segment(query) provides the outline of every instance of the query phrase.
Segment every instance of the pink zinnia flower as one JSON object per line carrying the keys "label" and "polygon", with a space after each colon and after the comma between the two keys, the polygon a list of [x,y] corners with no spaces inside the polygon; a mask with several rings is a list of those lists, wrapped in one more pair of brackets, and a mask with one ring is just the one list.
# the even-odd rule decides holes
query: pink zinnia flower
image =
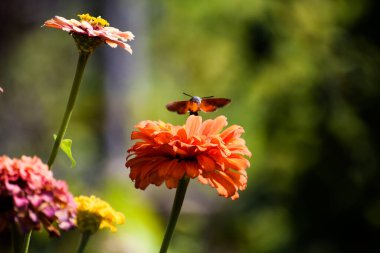
{"label": "pink zinnia flower", "polygon": [[68,32],[73,35],[82,35],[86,36],[90,38],[98,38],[102,41],[106,43],[110,46],[114,48],[118,46],[122,47],[124,49],[130,53],[132,53],[132,49],[126,42],[134,39],[134,35],[128,31],[123,32],[116,28],[110,27],[108,22],[104,19],[100,17],[94,17],[88,14],[79,14],[80,20],[71,19],[69,20],[59,16],[55,16],[55,17],[49,20],[45,21],[44,26],[59,29]]}
{"label": "pink zinnia flower", "polygon": [[14,224],[16,224],[24,233],[31,230],[40,230],[42,226],[52,235],[59,236],[60,234],[54,223],[57,223],[59,228],[63,230],[69,229],[75,226],[76,206],[73,197],[69,192],[66,183],[63,181],[54,179],[52,173],[44,163],[37,157],[32,157],[22,156],[21,159],[12,159],[6,156],[0,156],[0,231]]}
{"label": "pink zinnia flower", "polygon": [[235,199],[239,197],[238,190],[245,190],[247,183],[247,176],[246,169],[251,165],[244,156],[252,156],[246,145],[244,139],[240,138],[244,130],[241,126],[233,125],[222,131],[227,125],[227,118],[221,115],[214,120],[209,119],[203,122],[201,117],[192,115],[187,120],[185,126],[176,126],[160,121],[144,121],[136,125],[137,131],[132,132],[131,139],[138,140],[128,151],[126,166],[131,169],[130,177],[135,183],[136,188],[144,189],[150,184],[160,185],[165,181],[167,188],[176,188],[183,177],[196,178],[203,184],[208,184],[217,190],[219,195]]}

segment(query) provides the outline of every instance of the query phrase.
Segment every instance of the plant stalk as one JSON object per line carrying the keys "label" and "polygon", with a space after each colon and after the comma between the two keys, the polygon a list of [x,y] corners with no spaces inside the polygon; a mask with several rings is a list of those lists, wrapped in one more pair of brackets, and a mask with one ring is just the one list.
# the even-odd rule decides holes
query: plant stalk
{"label": "plant stalk", "polygon": [[78,93],[85,67],[90,54],[89,52],[80,51],[77,66],[75,75],[69,98],[63,118],[60,126],[59,131],[55,140],[54,145],[50,154],[48,164],[50,170],[54,162],[62,140],[64,136],[68,126],[73,110]]}
{"label": "plant stalk", "polygon": [[169,221],[166,230],[163,241],[161,246],[160,253],[166,253],[168,248],[175,228],[181,209],[189,182],[190,178],[188,177],[183,177],[179,182],[176,192]]}
{"label": "plant stalk", "polygon": [[82,235],[79,246],[78,245],[77,253],[83,253],[86,246],[90,238],[91,234],[88,232],[83,232]]}
{"label": "plant stalk", "polygon": [[28,251],[30,240],[32,234],[32,230],[31,230],[25,234],[23,245],[23,251],[21,252],[25,253],[28,253]]}
{"label": "plant stalk", "polygon": [[[64,136],[68,126],[73,110],[78,93],[85,67],[89,57],[91,53],[87,52],[80,51],[76,69],[76,71],[71,90],[69,98],[63,118],[56,138],[51,152],[49,157],[48,164],[49,169],[51,169],[54,162],[60,146],[62,140]],[[32,231],[30,231],[25,234],[24,238],[23,247],[23,253],[28,253],[29,244],[32,233]]]}

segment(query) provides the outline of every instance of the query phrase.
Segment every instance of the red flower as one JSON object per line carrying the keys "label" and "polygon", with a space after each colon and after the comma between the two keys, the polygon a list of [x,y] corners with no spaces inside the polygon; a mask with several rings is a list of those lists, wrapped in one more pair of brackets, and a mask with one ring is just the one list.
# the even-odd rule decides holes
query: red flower
{"label": "red flower", "polygon": [[160,185],[165,181],[167,188],[176,188],[180,179],[185,176],[192,178],[198,178],[201,183],[208,184],[212,187],[217,189],[219,195],[235,199],[239,197],[238,190],[245,190],[247,183],[247,176],[246,169],[250,166],[249,161],[243,156],[252,156],[243,139],[239,137],[245,132],[241,126],[233,125],[221,132],[227,124],[227,118],[221,115],[214,120],[207,120],[203,122],[201,117],[192,115],[187,120],[185,126],[175,126],[159,121],[144,121],[136,125],[137,131],[133,131],[131,136],[132,140],[139,140],[128,151],[126,166],[131,168],[130,177],[135,183],[136,188],[144,189],[150,184]]}
{"label": "red flower", "polygon": [[43,225],[50,235],[59,236],[59,232],[55,225],[56,222],[59,228],[66,230],[75,226],[76,209],[76,205],[72,196],[69,192],[65,181],[55,180],[51,171],[49,171],[48,166],[42,163],[40,159],[36,157],[33,158],[24,156],[19,159],[12,159],[6,156],[0,156],[0,231],[15,224],[19,226],[24,233],[33,230],[40,230]]}
{"label": "red flower", "polygon": [[[114,48],[118,46],[122,47],[124,49],[130,53],[132,53],[132,49],[126,42],[134,39],[134,35],[128,31],[124,32],[114,27],[110,27],[108,22],[104,19],[100,17],[94,17],[87,14],[82,14],[77,16],[79,16],[81,20],[80,21],[73,19],[68,20],[60,16],[56,16],[52,19],[45,21],[44,26],[63,30],[72,34],[76,34],[88,36],[90,38],[99,38],[110,46]],[[86,44],[86,42],[82,42],[80,43]]]}

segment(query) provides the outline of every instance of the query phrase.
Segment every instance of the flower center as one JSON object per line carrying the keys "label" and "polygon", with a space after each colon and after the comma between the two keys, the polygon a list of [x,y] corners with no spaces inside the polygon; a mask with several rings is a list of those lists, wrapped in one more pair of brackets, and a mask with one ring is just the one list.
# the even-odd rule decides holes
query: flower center
{"label": "flower center", "polygon": [[109,25],[108,21],[102,18],[101,17],[101,16],[96,17],[92,16],[87,13],[88,14],[79,14],[78,17],[79,17],[81,21],[86,21],[92,25],[93,26],[99,26],[104,27],[109,26]]}
{"label": "flower center", "polygon": [[102,221],[102,217],[96,213],[88,211],[79,211],[77,215],[77,219],[76,220],[78,228],[81,232],[89,232],[92,234],[98,231],[101,223]]}

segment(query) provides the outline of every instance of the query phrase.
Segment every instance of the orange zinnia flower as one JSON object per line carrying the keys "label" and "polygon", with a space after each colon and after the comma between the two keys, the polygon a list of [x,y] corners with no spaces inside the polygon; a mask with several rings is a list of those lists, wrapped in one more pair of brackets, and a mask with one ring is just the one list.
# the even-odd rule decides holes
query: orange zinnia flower
{"label": "orange zinnia flower", "polygon": [[144,121],[136,125],[137,131],[133,131],[131,136],[132,140],[139,140],[128,151],[126,166],[131,169],[130,177],[135,183],[136,188],[144,189],[150,184],[160,185],[165,181],[167,188],[176,188],[180,179],[184,177],[198,178],[201,183],[208,184],[217,190],[219,195],[235,199],[239,197],[238,190],[245,190],[247,183],[247,176],[246,169],[251,165],[244,156],[252,156],[246,145],[244,139],[240,138],[244,130],[241,126],[233,125],[221,132],[227,124],[227,118],[221,115],[214,120],[207,120],[203,122],[201,117],[192,115],[187,120],[185,126],[176,126],[160,121]]}
{"label": "orange zinnia flower", "polygon": [[132,53],[132,49],[126,42],[134,39],[134,35],[130,31],[123,32],[116,28],[110,27],[108,22],[104,19],[100,17],[94,17],[87,14],[77,15],[80,17],[80,21],[73,19],[68,20],[60,16],[56,16],[52,19],[45,21],[44,26],[54,28],[60,29],[67,32],[71,34],[83,35],[87,36],[91,38],[99,38],[110,46],[114,48],[118,46],[122,47],[124,49],[130,53]]}

